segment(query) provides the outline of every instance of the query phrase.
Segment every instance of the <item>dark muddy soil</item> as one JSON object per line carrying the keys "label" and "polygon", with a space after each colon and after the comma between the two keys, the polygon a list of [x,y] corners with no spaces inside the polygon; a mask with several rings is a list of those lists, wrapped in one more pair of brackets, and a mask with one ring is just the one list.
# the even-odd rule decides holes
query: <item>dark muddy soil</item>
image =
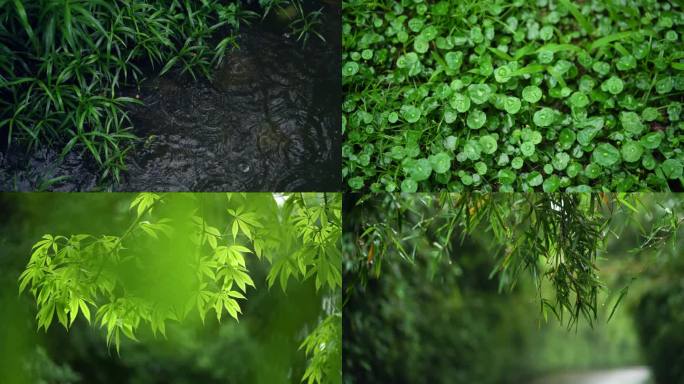
{"label": "dark muddy soil", "polygon": [[306,49],[293,39],[270,25],[257,25],[242,32],[239,38],[240,49],[228,54],[222,67],[215,72],[212,80],[191,78],[172,73],[145,81],[140,89],[123,90],[124,95],[141,98],[145,105],[129,108],[135,134],[142,139],[130,150],[127,160],[127,171],[122,174],[121,182],[101,181],[93,160],[83,153],[74,152],[62,159],[57,150],[42,148],[31,153],[17,147],[0,154],[0,190],[46,190],[73,191],[94,190],[155,191],[335,191],[340,187],[340,109],[341,97],[339,60],[340,44],[339,5],[326,4],[325,45],[312,39]]}

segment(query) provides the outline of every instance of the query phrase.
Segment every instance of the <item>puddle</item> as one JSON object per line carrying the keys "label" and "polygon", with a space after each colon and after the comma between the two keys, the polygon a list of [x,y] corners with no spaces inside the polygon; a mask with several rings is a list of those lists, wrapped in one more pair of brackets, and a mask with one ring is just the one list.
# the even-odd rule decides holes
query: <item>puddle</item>
{"label": "puddle", "polygon": [[146,80],[140,90],[123,90],[126,96],[138,95],[145,105],[129,107],[135,134],[143,139],[129,151],[126,171],[118,185],[98,183],[99,173],[90,160],[77,153],[70,154],[63,159],[53,150],[43,148],[28,155],[18,148],[0,153],[0,190],[46,190],[71,191],[106,189],[126,191],[152,190],[157,191],[330,191],[340,189],[340,103],[341,91],[339,73],[340,25],[339,4],[326,4],[324,29],[327,45],[310,39],[308,48],[302,49],[301,44],[266,25],[256,25],[242,31],[238,41],[241,48],[226,55],[223,66],[216,71],[213,81],[169,74],[163,77]]}

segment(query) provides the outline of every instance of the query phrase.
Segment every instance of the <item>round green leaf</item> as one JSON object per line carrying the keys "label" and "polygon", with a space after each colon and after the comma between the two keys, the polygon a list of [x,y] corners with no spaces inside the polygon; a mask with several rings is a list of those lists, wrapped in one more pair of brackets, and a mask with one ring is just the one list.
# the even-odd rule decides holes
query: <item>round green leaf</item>
{"label": "round green leaf", "polygon": [[533,116],[533,120],[536,125],[540,127],[547,127],[553,124],[555,117],[556,113],[552,108],[544,107],[536,112]]}
{"label": "round green leaf", "polygon": [[470,111],[467,118],[467,124],[470,129],[480,129],[485,124],[486,120],[486,114],[482,111],[478,109],[473,109],[475,110]]}
{"label": "round green leaf", "polygon": [[610,64],[600,61],[598,61],[593,63],[592,68],[595,72],[599,73],[602,77],[610,73],[610,68],[611,70]]}
{"label": "round green leaf", "polygon": [[364,181],[362,177],[353,177],[348,180],[348,184],[352,189],[357,190],[362,188],[364,184]]}
{"label": "round green leaf", "polygon": [[594,159],[598,164],[603,166],[608,167],[618,162],[620,158],[620,154],[619,150],[612,145],[608,143],[601,143],[594,149],[593,154]]}
{"label": "round green leaf", "polygon": [[504,83],[510,80],[511,76],[511,70],[508,66],[504,65],[505,66],[498,67],[494,72],[495,80],[500,83]]}
{"label": "round green leaf", "polygon": [[580,145],[586,146],[590,145],[592,141],[600,130],[601,129],[599,129],[591,127],[583,129],[577,133],[577,140]]}
{"label": "round green leaf", "polygon": [[522,94],[522,98],[529,103],[537,103],[542,97],[542,92],[540,88],[536,86],[532,85],[531,86],[527,86],[523,89]]}
{"label": "round green leaf", "polygon": [[451,98],[450,103],[451,107],[457,110],[458,112],[463,113],[469,110],[471,104],[469,97],[463,94],[459,93],[455,93]]}
{"label": "round green leaf", "polygon": [[364,60],[368,60],[372,59],[373,55],[373,50],[369,49],[364,49],[362,52],[362,57]]}
{"label": "round green leaf", "polygon": [[473,103],[482,104],[488,101],[491,95],[492,91],[490,87],[486,84],[471,84],[468,88],[468,95]]}
{"label": "round green leaf", "polygon": [[506,185],[511,184],[515,181],[516,177],[516,173],[508,169],[502,169],[498,171],[497,177],[500,183]]}
{"label": "round green leaf", "polygon": [[576,138],[576,136],[575,132],[568,128],[564,128],[559,134],[558,139],[558,141],[560,145],[563,149],[570,149],[574,143]]}
{"label": "round green leaf", "polygon": [[427,180],[430,176],[432,172],[432,167],[428,159],[422,158],[424,159],[416,159],[408,162],[408,168],[407,168],[410,178],[416,181],[420,181]]}
{"label": "round green leaf", "polygon": [[660,114],[656,108],[651,107],[647,107],[642,111],[642,115],[641,116],[643,120],[649,122],[657,120],[660,116]]}
{"label": "round green leaf", "polygon": [[524,156],[529,157],[533,155],[535,151],[535,146],[533,143],[529,142],[523,142],[520,147],[521,152]]}
{"label": "round green leaf", "polygon": [[562,170],[566,168],[570,160],[570,156],[567,153],[561,152],[557,153],[556,153],[552,161],[552,163],[553,167],[557,170]]}
{"label": "round green leaf", "polygon": [[343,76],[346,77],[350,77],[358,73],[359,67],[358,63],[354,62],[355,61],[351,61],[345,63],[342,69]]}
{"label": "round green leaf", "polygon": [[545,180],[544,180],[542,188],[545,193],[551,193],[555,192],[559,189],[560,185],[560,178],[556,175],[552,175]]}
{"label": "round green leaf", "polygon": [[536,171],[532,171],[534,172],[529,173],[526,178],[526,181],[528,185],[534,187],[538,186],[542,184],[544,179],[540,172]]}
{"label": "round green leaf", "polygon": [[515,114],[520,110],[521,106],[521,102],[519,98],[512,96],[510,96],[505,98],[504,104],[504,108],[507,112],[511,114]]}
{"label": "round green leaf", "polygon": [[483,152],[486,154],[493,154],[497,149],[497,142],[495,138],[491,135],[486,135],[479,138],[479,142]]}
{"label": "round green leaf", "polygon": [[515,157],[511,162],[511,167],[514,169],[519,169],[523,167],[524,161],[523,159],[519,157]]}
{"label": "round green leaf", "polygon": [[627,56],[623,56],[617,61],[616,66],[616,68],[621,71],[625,71],[630,70],[636,68],[637,64],[636,59],[633,55],[625,55]]}
{"label": "round green leaf", "polygon": [[391,157],[398,160],[403,158],[406,156],[406,152],[403,146],[394,146],[391,148],[390,155]]}
{"label": "round green leaf", "polygon": [[424,20],[419,18],[413,18],[408,21],[408,25],[412,32],[420,32],[424,24]]}
{"label": "round green leaf", "polygon": [[499,155],[499,159],[497,159],[496,164],[500,167],[502,167],[508,164],[510,161],[510,160],[507,153],[503,153]]}
{"label": "round green leaf", "polygon": [[672,77],[668,76],[657,81],[656,84],[656,92],[659,94],[665,94],[671,92],[674,84],[673,81]]}
{"label": "round green leaf", "polygon": [[401,191],[403,192],[414,193],[417,191],[418,183],[414,180],[409,178],[402,180],[401,187]]}
{"label": "round green leaf", "polygon": [[585,174],[588,178],[592,179],[596,179],[597,178],[601,175],[602,171],[601,167],[595,163],[591,163],[586,166],[585,170]]}
{"label": "round green leaf", "polygon": [[[537,144],[541,143],[542,139],[542,135],[539,131],[529,130],[529,134],[526,136],[528,137],[523,140],[525,141],[529,141],[533,144],[537,145]],[[525,135],[522,136],[525,137]]]}
{"label": "round green leaf", "polygon": [[553,27],[548,25],[543,27],[539,30],[539,37],[543,40],[550,40],[553,36]]}
{"label": "round green leaf", "polygon": [[642,165],[645,169],[650,170],[652,170],[656,168],[657,163],[654,157],[649,153],[645,153],[642,157]]}
{"label": "round green leaf", "polygon": [[429,48],[429,42],[420,36],[418,36],[414,41],[414,50],[417,52],[422,54],[427,52]]}
{"label": "round green leaf", "polygon": [[569,72],[573,65],[572,63],[566,60],[561,59],[556,62],[556,63],[553,67],[553,72],[554,72],[559,75],[564,75],[568,72]]}
{"label": "round green leaf", "polygon": [[670,104],[667,108],[668,119],[672,122],[679,121],[680,119],[680,115],[682,110],[682,106],[679,104]]}
{"label": "round green leaf", "polygon": [[480,157],[482,149],[478,142],[474,140],[468,140],[464,146],[463,152],[469,160],[475,161],[480,159]]}
{"label": "round green leaf", "polygon": [[460,52],[449,52],[445,54],[444,59],[447,65],[448,69],[453,70],[458,70],[462,64],[463,60],[463,53],[459,51]]}
{"label": "round green leaf", "polygon": [[683,169],[682,162],[676,159],[668,159],[661,164],[661,168],[665,176],[670,179],[677,179],[682,177]]}
{"label": "round green leaf", "polygon": [[641,137],[640,142],[643,147],[649,149],[655,149],[659,147],[664,136],[664,133],[657,131],[659,132],[652,132],[645,135]]}
{"label": "round green leaf", "polygon": [[437,154],[429,156],[429,161],[434,172],[439,173],[443,173],[447,172],[450,168],[451,164],[451,158],[446,152],[442,152]]}
{"label": "round green leaf", "polygon": [[458,115],[457,115],[456,111],[449,109],[444,112],[444,121],[448,124],[450,124],[456,121]]}
{"label": "round green leaf", "polygon": [[481,162],[477,162],[474,166],[476,171],[479,175],[485,175],[487,172],[487,166],[484,162],[480,161]]}
{"label": "round green leaf", "polygon": [[451,151],[455,150],[458,141],[457,137],[453,136],[449,136],[445,138],[444,143],[444,147],[449,150]]}
{"label": "round green leaf", "polygon": [[575,177],[581,172],[582,168],[582,166],[578,163],[574,162],[567,166],[566,173],[571,179]]}
{"label": "round green leaf", "polygon": [[608,92],[614,95],[616,95],[622,92],[624,88],[624,84],[622,80],[616,76],[612,76],[601,84],[601,88],[603,91]]}
{"label": "round green leaf", "polygon": [[538,52],[537,56],[538,60],[541,64],[549,64],[553,61],[554,57],[554,52],[549,50],[543,50]]}
{"label": "round green leaf", "polygon": [[410,123],[414,123],[418,121],[419,120],[421,116],[421,112],[417,107],[410,105],[403,105],[400,110],[401,114],[401,115],[404,119],[405,120]]}
{"label": "round green leaf", "polygon": [[620,115],[620,120],[623,127],[626,131],[634,135],[639,135],[643,131],[644,127],[643,123],[642,123],[638,114],[629,110],[628,112],[622,112]]}
{"label": "round green leaf", "polygon": [[476,26],[470,29],[470,37],[473,42],[477,44],[481,43],[484,39],[481,28],[478,26]]}
{"label": "round green leaf", "polygon": [[570,106],[574,108],[583,108],[589,105],[589,99],[584,93],[580,92],[574,92],[570,97],[568,100]]}
{"label": "round green leaf", "polygon": [[414,52],[410,52],[405,55],[406,66],[409,67],[414,66],[419,63],[419,56]]}
{"label": "round green leaf", "polygon": [[634,162],[638,161],[641,157],[643,153],[643,148],[639,142],[633,141],[627,141],[622,145],[621,149],[622,157],[625,162]]}

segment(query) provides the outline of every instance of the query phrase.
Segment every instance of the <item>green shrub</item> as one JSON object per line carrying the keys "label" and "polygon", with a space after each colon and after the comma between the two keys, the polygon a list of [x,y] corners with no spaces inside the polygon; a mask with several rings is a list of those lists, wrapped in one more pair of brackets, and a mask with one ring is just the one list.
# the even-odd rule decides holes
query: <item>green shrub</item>
{"label": "green shrub", "polygon": [[[130,131],[130,121],[123,109],[126,104],[139,101],[122,95],[117,91],[121,85],[138,83],[143,77],[143,68],[148,65],[163,73],[176,66],[194,76],[200,74],[209,75],[211,66],[219,63],[226,50],[236,44],[232,33],[255,14],[241,9],[239,4],[223,5],[215,0],[209,0],[199,3],[175,0],[139,1],[71,1],[49,0],[31,1],[13,0],[4,2],[0,7],[0,42],[2,77],[2,113],[0,117],[0,128],[4,128],[9,146],[15,141],[27,144],[29,148],[44,145],[60,145],[65,153],[78,148],[87,150],[103,171],[103,177],[112,176],[117,179],[125,166],[124,157],[135,137]],[[216,45],[210,43],[211,34],[222,27],[232,32]]]}
{"label": "green shrub", "polygon": [[[135,139],[125,108],[127,104],[140,103],[138,99],[122,96],[120,89],[124,86],[138,86],[149,72],[162,75],[174,69],[181,74],[210,77],[213,68],[219,66],[228,51],[237,47],[236,36],[241,27],[257,19],[259,14],[246,8],[238,1],[208,0],[197,1],[179,0],[130,1],[80,0],[7,0],[0,3],[0,133],[6,137],[7,146],[17,142],[31,149],[45,145],[61,148],[63,155],[73,150],[86,151],[102,171],[102,177],[112,177],[118,181],[121,171],[125,169],[125,157]],[[263,12],[273,8],[290,7],[296,10],[289,20],[290,30],[304,45],[312,35],[322,38],[316,29],[321,23],[321,11],[306,11],[301,0],[260,0]]]}

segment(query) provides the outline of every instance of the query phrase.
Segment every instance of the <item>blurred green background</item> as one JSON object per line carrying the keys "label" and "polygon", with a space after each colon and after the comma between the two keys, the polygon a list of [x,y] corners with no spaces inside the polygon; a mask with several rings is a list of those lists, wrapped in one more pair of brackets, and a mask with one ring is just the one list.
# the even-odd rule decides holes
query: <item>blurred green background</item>
{"label": "blurred green background", "polygon": [[[649,251],[633,252],[644,240],[642,233],[657,232],[658,226],[674,217],[680,224],[684,217],[684,195],[668,194],[642,194],[638,213],[604,213],[613,216],[605,253],[599,261],[600,276],[607,286],[599,298],[599,319],[592,329],[583,318],[569,330],[550,314],[546,323],[540,309],[539,295],[530,274],[522,273],[517,286],[511,291],[499,292],[499,278],[491,273],[497,259],[492,250],[492,234],[483,230],[460,241],[459,229],[454,232],[452,253],[447,257],[438,257],[434,247],[435,234],[421,231],[416,218],[434,218],[438,213],[428,204],[416,204],[409,208],[397,236],[404,239],[416,256],[413,262],[390,255],[382,261],[379,276],[362,271],[367,261],[367,246],[359,246],[359,238],[369,217],[380,223],[389,221],[402,212],[401,199],[392,199],[395,209],[388,211],[386,197],[378,194],[359,204],[359,196],[346,196],[344,215],[344,260],[345,302],[343,323],[344,383],[588,383],[618,384],[653,382],[664,384],[684,382],[684,260],[680,230],[674,240]],[[606,321],[621,292],[628,285],[628,290],[610,321]]]}
{"label": "blurred green background", "polygon": [[[306,367],[305,353],[297,347],[322,316],[322,299],[311,281],[301,283],[291,280],[286,295],[278,287],[268,288],[265,279],[270,265],[253,257],[248,258],[248,268],[257,288],[248,290],[247,301],[241,301],[243,313],[239,323],[225,316],[220,325],[211,312],[203,326],[197,315],[188,317],[183,323],[167,324],[167,338],[154,338],[150,332],[137,335],[141,342],[122,340],[121,354],[106,346],[104,330],[91,326],[80,316],[68,332],[55,322],[47,332],[37,330],[35,302],[29,293],[18,295],[18,276],[25,267],[31,252],[31,246],[44,234],[121,234],[132,221],[129,205],[135,194],[68,194],[49,193],[45,194],[0,194],[0,324],[0,384],[49,383],[299,383]],[[204,194],[206,220],[225,214],[225,194]],[[250,204],[266,211],[274,209],[276,203],[270,194],[250,194]]]}

